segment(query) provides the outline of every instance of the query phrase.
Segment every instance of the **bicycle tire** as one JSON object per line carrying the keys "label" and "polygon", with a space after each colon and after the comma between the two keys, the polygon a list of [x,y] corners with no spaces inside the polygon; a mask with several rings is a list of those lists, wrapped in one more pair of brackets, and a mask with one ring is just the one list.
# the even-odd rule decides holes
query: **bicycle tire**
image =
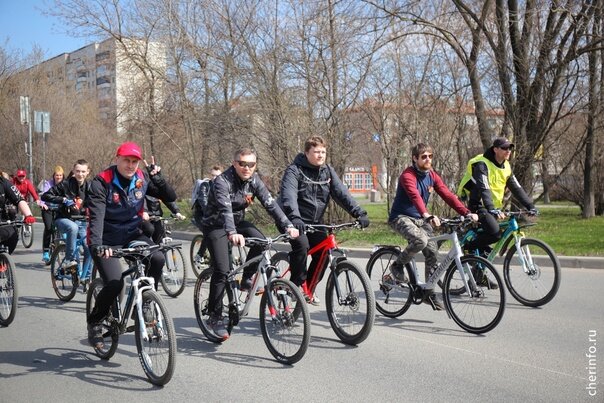
{"label": "bicycle tire", "polygon": [[[291,365],[302,359],[308,348],[310,340],[311,323],[307,304],[299,288],[287,279],[274,278],[268,284],[267,289],[261,297],[259,314],[261,331],[264,341],[269,351],[277,361]],[[269,293],[272,301],[277,305],[273,306],[269,301]],[[271,316],[271,311],[276,314]]]}
{"label": "bicycle tire", "polygon": [[13,322],[16,314],[18,302],[18,292],[15,274],[15,266],[12,259],[8,253],[0,253],[0,326],[7,327]]}
{"label": "bicycle tire", "polygon": [[180,295],[185,289],[187,277],[185,260],[180,248],[175,247],[164,251],[165,263],[164,267],[162,271],[161,282],[163,288],[167,295],[174,298]]}
{"label": "bicycle tire", "polygon": [[[469,283],[472,283],[469,273],[473,273],[477,270],[478,275],[472,275],[478,284],[474,287],[470,284],[471,296],[466,291],[460,295],[457,291],[464,282],[454,261],[448,268],[444,279],[443,299],[448,313],[453,320],[463,329],[470,333],[479,334],[487,332],[495,328],[502,319],[505,309],[505,292],[503,288],[503,281],[491,263],[482,257],[468,255],[461,257],[464,275]],[[491,282],[497,283],[497,288],[492,288],[487,285]]]}
{"label": "bicycle tire", "polygon": [[33,245],[34,237],[34,228],[32,224],[26,224],[24,223],[20,228],[20,236],[22,245],[27,249],[28,249]]}
{"label": "bicycle tire", "polygon": [[162,386],[168,383],[172,377],[174,372],[176,360],[176,337],[173,322],[166,307],[164,302],[159,294],[153,290],[147,290],[142,293],[143,313],[146,335],[141,331],[141,327],[139,323],[139,316],[135,314],[135,337],[139,360],[147,377],[152,384]]}
{"label": "bicycle tire", "polygon": [[[119,340],[119,335],[116,328],[112,324],[110,318],[105,318],[102,323],[104,344],[102,348],[94,348],[96,355],[105,360],[110,359],[115,353],[117,349]],[[87,317],[90,315],[95,305],[98,294],[104,286],[103,278],[96,278],[91,283],[88,289],[86,300],[86,309]],[[112,305],[110,312],[114,311],[116,305]]]}
{"label": "bicycle tire", "polygon": [[69,272],[65,273],[61,267],[66,255],[66,245],[62,244],[55,248],[51,257],[50,270],[50,276],[53,289],[58,298],[62,301],[66,302],[73,299],[77,291],[79,285],[78,268],[76,267],[70,268]]}
{"label": "bicycle tire", "polygon": [[[561,270],[559,261],[556,255],[549,245],[544,242],[537,239],[527,238],[523,238],[520,243],[526,257],[528,252],[530,252],[529,256],[528,267],[529,273],[525,272],[522,268],[514,268],[511,262],[518,262],[520,258],[517,253],[516,246],[512,246],[504,258],[503,269],[504,279],[506,286],[510,293],[517,301],[526,306],[535,307],[541,306],[551,301],[557,293],[560,285],[561,275]],[[539,265],[531,258],[537,255],[543,255],[548,257],[551,263],[544,265]]]}
{"label": "bicycle tire", "polygon": [[[207,308],[209,293],[210,282],[213,271],[213,267],[211,267],[201,272],[197,279],[194,290],[194,309],[198,325],[207,339],[212,342],[217,343],[221,343],[225,340],[216,336],[207,322],[209,318],[209,313]],[[223,312],[228,312],[229,301],[233,298],[229,286],[226,285],[223,301]],[[230,335],[233,326],[227,325],[227,329]],[[224,299],[228,299],[225,305]]]}
{"label": "bicycle tire", "polygon": [[[343,343],[350,345],[357,345],[364,341],[370,334],[373,326],[375,315],[375,297],[367,274],[360,269],[353,263],[347,260],[340,260],[330,274],[327,280],[326,289],[326,309],[329,321],[334,332]],[[338,296],[337,287],[343,294]]]}
{"label": "bicycle tire", "polygon": [[290,280],[291,275],[291,271],[289,265],[289,253],[281,251],[276,253],[271,257],[270,266],[267,271],[267,277],[271,278],[272,276],[276,275],[277,277],[286,279]]}
{"label": "bicycle tire", "polygon": [[203,240],[203,234],[198,234],[192,239],[190,246],[190,262],[192,270],[196,277],[199,277],[200,273],[209,268],[210,264],[210,258],[209,251],[206,249],[201,262],[195,262],[195,257],[198,252]]}
{"label": "bicycle tire", "polygon": [[393,248],[381,248],[372,254],[367,264],[366,271],[369,278],[375,301],[377,311],[383,315],[390,318],[395,318],[404,314],[410,308],[412,301],[412,291],[408,280],[412,278],[408,265],[405,266],[407,282],[397,282],[394,278],[390,271],[391,264],[396,260],[400,253],[399,249]]}

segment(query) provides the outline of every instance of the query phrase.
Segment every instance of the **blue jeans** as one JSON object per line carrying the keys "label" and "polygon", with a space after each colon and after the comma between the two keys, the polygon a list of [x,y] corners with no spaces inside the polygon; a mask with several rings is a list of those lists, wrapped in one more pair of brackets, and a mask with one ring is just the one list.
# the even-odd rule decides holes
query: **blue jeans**
{"label": "blue jeans", "polygon": [[66,236],[65,242],[66,244],[66,260],[70,261],[77,260],[77,240],[80,239],[84,241],[82,243],[84,251],[84,268],[91,262],[91,255],[89,249],[85,241],[86,238],[87,222],[83,220],[73,221],[67,218],[58,218],[56,221],[56,225],[60,232]]}

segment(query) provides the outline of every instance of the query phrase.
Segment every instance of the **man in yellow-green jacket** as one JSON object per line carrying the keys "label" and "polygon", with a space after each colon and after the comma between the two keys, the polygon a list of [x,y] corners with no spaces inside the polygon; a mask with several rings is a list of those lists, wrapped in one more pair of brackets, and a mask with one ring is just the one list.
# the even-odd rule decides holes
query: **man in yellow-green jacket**
{"label": "man in yellow-green jacket", "polygon": [[506,187],[510,189],[514,197],[528,210],[535,214],[537,213],[532,200],[522,188],[512,172],[509,160],[515,145],[505,138],[499,137],[494,140],[492,146],[487,149],[484,154],[478,155],[469,161],[464,175],[458,188],[457,193],[472,212],[478,214],[483,231],[477,238],[467,245],[467,249],[472,250],[478,249],[482,251],[487,251],[490,244],[497,242],[501,238],[497,218],[501,219],[505,217],[501,212]]}

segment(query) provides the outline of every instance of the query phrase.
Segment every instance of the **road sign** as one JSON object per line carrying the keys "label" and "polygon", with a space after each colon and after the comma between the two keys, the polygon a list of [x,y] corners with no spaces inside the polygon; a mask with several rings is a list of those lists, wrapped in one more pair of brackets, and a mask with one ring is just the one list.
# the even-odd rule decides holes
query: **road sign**
{"label": "road sign", "polygon": [[24,124],[28,124],[30,119],[29,117],[30,113],[29,98],[28,96],[20,96],[20,113],[21,123]]}
{"label": "road sign", "polygon": [[34,111],[34,130],[39,133],[47,134],[50,133],[50,113],[48,112]]}

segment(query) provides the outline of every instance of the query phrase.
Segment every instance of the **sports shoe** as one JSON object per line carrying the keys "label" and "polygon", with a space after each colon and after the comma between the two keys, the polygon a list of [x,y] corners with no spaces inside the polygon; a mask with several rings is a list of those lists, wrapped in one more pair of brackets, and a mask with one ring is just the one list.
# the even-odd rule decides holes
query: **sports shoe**
{"label": "sports shoe", "polygon": [[69,268],[70,269],[76,267],[77,267],[78,263],[77,261],[73,260],[70,261],[66,260],[62,263],[61,268],[62,269],[67,272]]}
{"label": "sports shoe", "polygon": [[308,289],[306,284],[305,282],[300,285],[300,289],[302,293],[305,298],[306,302],[314,306],[318,306],[320,303],[320,301],[316,294],[311,294],[311,293]]}
{"label": "sports shoe", "polygon": [[208,320],[208,324],[211,329],[216,336],[223,341],[227,340],[230,336],[228,332],[224,326],[223,319],[222,317],[209,316],[211,317]]}
{"label": "sports shoe", "polygon": [[436,293],[432,292],[423,302],[432,306],[433,310],[438,311],[446,310],[445,309],[445,307],[439,296]]}
{"label": "sports shoe", "polygon": [[251,290],[252,286],[253,286],[253,282],[251,278],[243,277],[240,282],[240,287],[239,287],[241,291],[247,291]]}
{"label": "sports shoe", "polygon": [[203,264],[203,256],[202,256],[198,254],[196,254],[194,258],[194,263],[199,264]]}
{"label": "sports shoe", "polygon": [[410,282],[409,281],[405,274],[404,265],[400,264],[396,261],[391,264],[390,268],[390,272],[391,272],[393,277],[399,282],[406,283]]}
{"label": "sports shoe", "polygon": [[472,273],[476,282],[477,286],[485,287],[489,289],[497,289],[499,288],[497,283],[493,281],[486,275],[485,270],[479,269],[475,267],[473,268],[472,269]]}
{"label": "sports shoe", "polygon": [[44,251],[43,253],[42,260],[46,265],[50,264],[50,256],[49,251]]}
{"label": "sports shoe", "polygon": [[104,345],[102,332],[103,330],[101,323],[90,324],[90,322],[87,326],[88,334],[88,340],[90,345],[98,349],[103,348]]}

